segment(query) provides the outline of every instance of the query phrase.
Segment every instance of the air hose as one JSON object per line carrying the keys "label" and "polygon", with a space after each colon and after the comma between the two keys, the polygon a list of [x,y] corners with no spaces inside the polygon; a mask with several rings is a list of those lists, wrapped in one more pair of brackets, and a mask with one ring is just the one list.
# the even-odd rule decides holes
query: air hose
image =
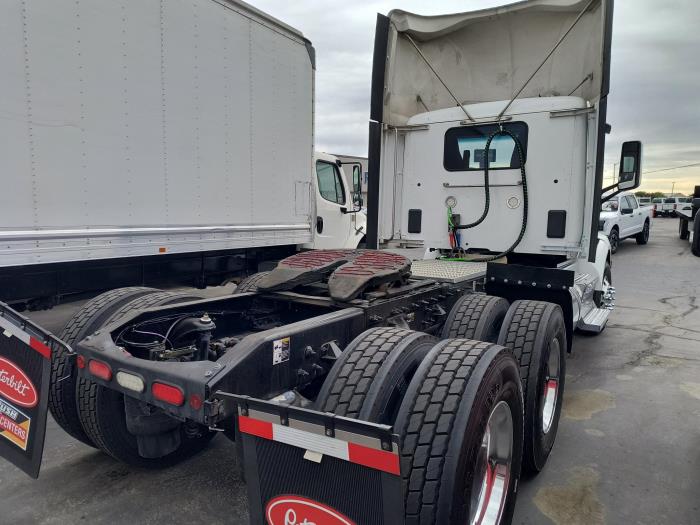
{"label": "air hose", "polygon": [[490,208],[489,161],[489,157],[488,153],[493,139],[497,136],[507,135],[513,140],[519,158],[523,195],[523,215],[521,229],[519,235],[513,244],[502,253],[482,259],[478,259],[478,262],[488,262],[496,260],[506,256],[513,252],[523,239],[527,227],[528,213],[528,194],[524,155],[522,145],[516,135],[509,131],[500,127],[488,137],[484,150],[485,164],[484,176],[485,202],[484,210],[480,218],[474,222],[463,225],[457,225],[449,224],[455,234],[457,230],[474,228],[483,222],[487,216]]}

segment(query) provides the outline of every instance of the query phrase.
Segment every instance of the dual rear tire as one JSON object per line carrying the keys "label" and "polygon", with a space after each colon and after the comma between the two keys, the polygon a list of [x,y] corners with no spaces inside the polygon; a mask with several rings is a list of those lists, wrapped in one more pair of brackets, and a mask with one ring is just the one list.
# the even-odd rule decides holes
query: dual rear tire
{"label": "dual rear tire", "polygon": [[[117,459],[132,466],[154,468],[169,466],[201,450],[215,434],[198,425],[180,423],[163,415],[163,419],[172,436],[174,450],[160,457],[144,457],[139,453],[138,438],[129,430],[126,416],[127,408],[124,394],[110,389],[68,370],[72,363],[69,356],[58,353],[52,357],[52,388],[50,396],[50,409],[59,425],[71,435],[84,443],[97,448]],[[199,297],[173,292],[164,292],[148,288],[124,288],[104,293],[87,303],[67,324],[61,337],[65,342],[74,345],[91,333],[135,310],[193,300]]]}
{"label": "dual rear tire", "polygon": [[401,440],[402,473],[405,478],[405,523],[474,523],[494,515],[494,523],[508,523],[512,517],[520,473],[535,474],[544,467],[555,441],[563,398],[567,341],[562,309],[555,304],[536,301],[517,301],[510,305],[503,299],[480,294],[470,294],[459,299],[447,319],[442,336],[460,335],[493,339],[496,332],[498,343],[449,338],[436,344],[430,336],[413,331],[387,327],[370,329],[356,338],[334,364],[317,398],[315,409],[393,426]]}
{"label": "dual rear tire", "polygon": [[[553,303],[527,300],[516,301],[511,305],[503,298],[476,293],[463,295],[455,304],[447,318],[442,333],[443,338],[458,337],[497,343],[512,350],[519,365],[525,401],[525,441],[523,469],[526,474],[535,474],[542,470],[553,447],[558,427],[563,396],[567,347],[566,329],[561,308]],[[606,264],[606,279],[611,282],[611,268]]]}
{"label": "dual rear tire", "polygon": [[393,426],[401,439],[401,463],[406,485],[405,499],[406,523],[471,523],[488,512],[498,517],[494,523],[508,522],[512,516],[521,461],[523,428],[523,399],[517,364],[511,352],[495,344],[461,339],[450,339],[439,342],[426,334],[395,328],[372,328],[356,338],[333,366],[316,400],[316,409]]}
{"label": "dual rear tire", "polygon": [[[78,411],[77,400],[77,372],[72,356],[58,345],[51,356],[51,377],[49,395],[49,408],[54,419],[63,430],[76,439],[89,446],[95,446],[94,442],[88,437],[83,428]],[[88,301],[68,322],[59,336],[62,341],[73,347],[88,335],[92,333],[105,323],[119,308],[133,300],[156,291],[152,288],[140,287],[129,287],[108,291]]]}
{"label": "dual rear tire", "polygon": [[499,336],[498,343],[512,350],[518,361],[525,401],[525,421],[523,465],[524,473],[534,475],[543,469],[554,444],[562,407],[565,378],[567,345],[566,330],[562,310],[558,305],[546,302],[521,300],[512,304],[505,318]]}

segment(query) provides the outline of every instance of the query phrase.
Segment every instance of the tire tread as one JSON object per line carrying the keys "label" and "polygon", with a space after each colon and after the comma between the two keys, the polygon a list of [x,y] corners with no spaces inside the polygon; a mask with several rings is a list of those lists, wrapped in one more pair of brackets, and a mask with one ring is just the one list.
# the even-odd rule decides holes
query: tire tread
{"label": "tire tread", "polygon": [[429,355],[426,359],[431,359],[421,383],[404,418],[403,425],[396,429],[401,437],[401,469],[405,482],[405,523],[434,523],[438,509],[437,502],[445,461],[445,456],[462,396],[467,387],[473,371],[485,351],[496,345],[492,343],[458,339],[446,343],[441,352]]}
{"label": "tire tread", "polygon": [[336,376],[330,375],[325,381],[329,382],[329,390],[328,395],[323,395],[323,390],[319,397],[322,401],[318,406],[318,410],[352,418],[358,418],[365,399],[372,384],[372,380],[376,375],[383,362],[389,355],[395,346],[404,338],[414,333],[413,331],[394,327],[379,327],[367,331],[351,343],[352,347],[346,350],[341,358],[343,363]]}
{"label": "tire tread", "polygon": [[[72,371],[68,370],[70,363],[68,352],[58,345],[52,349],[51,370],[51,378],[48,405],[52,415],[59,426],[71,436],[89,445],[94,445],[85,433],[80,422],[76,404],[75,386],[76,382],[63,383]],[[128,303],[132,298],[149,293],[154,289],[145,287],[127,287],[108,291],[95,297],[83,305],[71,318],[61,332],[59,338],[70,346],[74,345],[82,339],[101,317],[109,314],[110,307],[117,305],[125,299]]]}

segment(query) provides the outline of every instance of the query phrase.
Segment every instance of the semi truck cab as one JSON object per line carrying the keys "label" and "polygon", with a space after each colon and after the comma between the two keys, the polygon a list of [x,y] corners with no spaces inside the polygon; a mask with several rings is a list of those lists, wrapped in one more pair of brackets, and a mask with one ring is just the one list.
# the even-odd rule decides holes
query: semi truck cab
{"label": "semi truck cab", "polygon": [[[488,262],[506,263],[487,284],[493,293],[512,296],[514,287],[534,298],[545,298],[560,304],[570,318],[570,329],[601,331],[606,324],[614,293],[611,283],[612,262],[608,240],[598,232],[600,202],[639,185],[641,172],[641,143],[631,141],[622,147],[620,184],[602,188],[605,135],[611,130],[606,121],[613,2],[572,0],[565,2],[522,2],[508,7],[430,17],[395,10],[377,19],[370,129],[369,246],[421,248],[432,265],[423,265],[432,276],[461,261],[465,272],[470,265]],[[554,293],[554,283],[543,294],[532,290],[549,275],[561,275],[560,270],[573,272],[574,287]]]}
{"label": "semi truck cab", "polygon": [[[365,242],[366,230],[366,215],[361,208],[361,194],[352,177],[352,171],[348,173],[339,159],[332,155],[320,152],[315,152],[313,167],[314,172],[315,206],[315,228],[313,244],[307,247],[315,249],[327,249],[332,248],[349,249],[356,248]],[[346,166],[352,170],[352,162]]]}

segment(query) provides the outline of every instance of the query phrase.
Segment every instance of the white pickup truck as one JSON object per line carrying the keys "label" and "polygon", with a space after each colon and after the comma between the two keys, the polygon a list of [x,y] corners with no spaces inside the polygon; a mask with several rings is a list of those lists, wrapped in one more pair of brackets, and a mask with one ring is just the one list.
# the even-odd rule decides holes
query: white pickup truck
{"label": "white pickup truck", "polygon": [[599,231],[603,232],[609,239],[612,253],[616,252],[621,241],[627,238],[634,237],[638,244],[642,245],[647,244],[649,237],[653,212],[652,206],[640,206],[636,196],[632,194],[623,193],[603,203],[599,221]]}
{"label": "white pickup truck", "polygon": [[656,212],[657,216],[676,217],[678,211],[690,211],[692,208],[692,199],[687,197],[670,197],[663,199],[663,204],[657,205]]}

